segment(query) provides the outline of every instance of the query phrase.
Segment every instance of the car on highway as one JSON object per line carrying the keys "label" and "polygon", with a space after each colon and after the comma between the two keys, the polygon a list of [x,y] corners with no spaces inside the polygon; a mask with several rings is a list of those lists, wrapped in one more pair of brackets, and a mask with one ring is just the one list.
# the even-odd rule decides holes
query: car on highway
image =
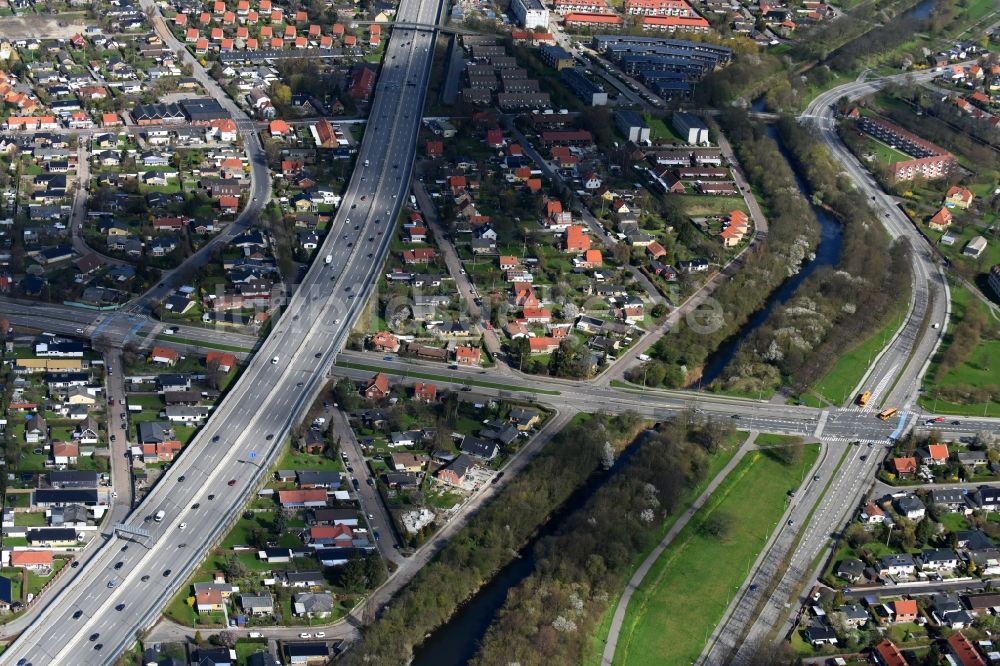
{"label": "car on highway", "polygon": [[220,435],[214,435],[211,440],[214,443],[219,441],[220,439]]}
{"label": "car on highway", "polygon": [[89,636],[89,640],[92,642],[96,641],[99,638],[100,634],[98,633],[94,633]]}
{"label": "car on highway", "polygon": [[952,420],[951,423],[951,425],[961,425],[961,422],[958,420]]}
{"label": "car on highway", "polygon": [[377,541],[381,540],[380,539],[380,533],[376,530],[377,531],[373,531],[374,539]]}
{"label": "car on highway", "polygon": [[147,582],[150,578],[150,576],[149,575],[145,575],[140,578],[141,582]]}
{"label": "car on highway", "polygon": [[171,569],[165,569],[162,575],[164,577],[168,577],[171,575],[172,571]]}
{"label": "car on highway", "polygon": [[232,479],[227,482],[227,485],[231,487],[236,485],[236,479]]}
{"label": "car on highway", "polygon": [[306,632],[302,632],[299,634],[299,638],[306,639],[312,638],[313,637],[312,633]]}
{"label": "car on highway", "polygon": [[195,502],[191,507],[192,510],[197,510],[199,507],[200,509],[200,503]]}
{"label": "car on highway", "polygon": [[186,476],[184,475],[182,475],[178,477],[178,482],[182,482],[186,480]]}
{"label": "car on highway", "polygon": [[279,358],[278,356],[274,356],[271,361],[271,364],[276,364],[279,362]]}
{"label": "car on highway", "polygon": [[186,521],[179,524],[179,529],[182,530],[186,529],[187,525]]}
{"label": "car on highway", "polygon": [[71,568],[75,568],[79,567],[80,564],[78,560],[74,560],[71,564]]}
{"label": "car on highway", "polygon": [[115,606],[115,610],[119,612],[123,611],[125,607],[125,603],[121,603]]}
{"label": "car on highway", "polygon": [[72,617],[74,618],[72,619],[78,619],[83,615],[83,611],[81,610],[77,610],[77,611],[73,613]]}
{"label": "car on highway", "polygon": [[94,647],[95,651],[99,651],[103,649],[103,643],[96,643]]}
{"label": "car on highway", "polygon": [[116,584],[116,581],[113,579],[108,581],[107,586],[109,588],[115,588]]}
{"label": "car on highway", "polygon": [[112,434],[110,437],[110,441],[112,442],[115,442],[116,440],[116,435]]}
{"label": "car on highway", "polygon": [[360,485],[359,480],[355,478],[351,480],[351,481],[355,491],[359,491],[360,489]]}
{"label": "car on highway", "polygon": [[207,499],[210,501],[215,499],[215,495],[213,494],[211,494],[207,496]]}
{"label": "car on highway", "polygon": [[272,433],[268,433],[265,438],[268,442],[269,441],[273,440],[274,436],[274,434]]}
{"label": "car on highway", "polygon": [[319,631],[314,633],[314,637],[317,638],[325,638],[326,635],[325,632]]}
{"label": "car on highway", "polygon": [[123,567],[124,563],[123,561],[119,561],[114,565],[114,569],[116,570],[120,570]]}

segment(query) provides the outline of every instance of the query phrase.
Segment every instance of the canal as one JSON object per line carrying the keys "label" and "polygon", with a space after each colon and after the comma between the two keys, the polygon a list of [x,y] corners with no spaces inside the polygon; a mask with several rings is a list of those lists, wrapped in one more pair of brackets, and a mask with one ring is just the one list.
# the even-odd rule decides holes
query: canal
{"label": "canal", "polygon": [[622,468],[627,461],[645,444],[646,438],[641,434],[637,441],[623,451],[610,469],[597,471],[561,505],[538,531],[520,550],[517,557],[503,568],[468,601],[457,609],[453,617],[429,636],[416,650],[411,666],[462,666],[468,663],[477,652],[488,628],[505,602],[508,592],[519,584],[532,573],[535,567],[534,549],[539,540],[557,533],[569,516],[584,506],[597,491]]}
{"label": "canal", "polygon": [[[783,304],[795,295],[800,285],[820,267],[834,266],[839,262],[843,241],[842,225],[822,208],[813,204],[810,192],[780,140],[776,127],[770,124],[767,129],[768,135],[777,142],[779,149],[791,168],[800,191],[809,203],[820,229],[820,237],[814,256],[803,264],[799,272],[785,280],[769,297],[762,308],[753,315],[740,330],[728,338],[708,359],[698,384],[705,387],[717,379],[732,360],[743,341],[764,324],[777,307]],[[763,107],[763,97],[753,103],[754,110]]]}

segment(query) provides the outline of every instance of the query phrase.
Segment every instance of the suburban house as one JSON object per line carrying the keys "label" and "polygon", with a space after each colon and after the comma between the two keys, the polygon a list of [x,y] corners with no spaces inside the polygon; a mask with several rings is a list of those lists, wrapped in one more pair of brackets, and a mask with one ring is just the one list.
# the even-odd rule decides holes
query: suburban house
{"label": "suburban house", "polygon": [[916,455],[921,464],[930,466],[946,464],[949,456],[948,446],[945,444],[932,444],[917,450]]}
{"label": "suburban house", "polygon": [[918,556],[921,570],[926,571],[953,571],[958,567],[959,559],[957,555],[953,550],[946,548],[937,548],[925,550]]}
{"label": "suburban house", "polygon": [[909,663],[902,654],[897,646],[890,639],[883,639],[873,650],[872,658],[878,666],[909,666]]}
{"label": "suburban house", "polygon": [[379,373],[369,380],[361,392],[366,398],[377,401],[383,400],[388,397],[390,389],[388,377],[383,373]]}
{"label": "suburban house", "polygon": [[23,568],[46,576],[52,570],[53,564],[53,550],[14,550],[10,552],[10,566],[16,568]]}
{"label": "suburban house", "polygon": [[905,576],[911,576],[915,574],[916,568],[915,562],[912,556],[905,554],[891,554],[882,557],[879,562],[879,575],[896,577]]}
{"label": "suburban house", "polygon": [[867,525],[874,525],[886,523],[886,516],[885,511],[872,501],[869,501],[862,510],[860,517],[861,522]]}
{"label": "suburban house", "polygon": [[897,511],[900,515],[910,520],[917,521],[921,520],[925,516],[926,510],[924,504],[914,495],[906,495],[895,500],[894,504]]}
{"label": "suburban house", "polygon": [[196,590],[195,597],[195,607],[198,613],[223,612],[224,603],[221,591],[216,589]]}
{"label": "suburban house", "polygon": [[947,230],[951,223],[953,218],[950,210],[946,207],[942,207],[932,216],[928,222],[928,227],[933,230],[942,232]]}
{"label": "suburban house", "polygon": [[911,476],[917,472],[917,467],[918,467],[916,458],[910,457],[904,457],[900,458],[893,458],[891,465],[891,469],[898,477],[903,478]]}
{"label": "suburban house", "polygon": [[918,605],[916,599],[904,599],[894,601],[892,606],[893,610],[892,622],[896,623],[913,623],[917,621],[918,617]]}
{"label": "suburban house", "polygon": [[957,186],[951,186],[945,196],[944,204],[948,207],[957,207],[963,209],[968,209],[974,199],[974,194],[969,190],[965,188]]}
{"label": "suburban house", "polygon": [[53,462],[57,465],[62,465],[75,464],[79,461],[80,447],[77,442],[52,442],[52,454]]}
{"label": "suburban house", "polygon": [[274,609],[272,594],[264,594],[244,594],[240,596],[240,605],[247,614],[253,616],[259,616],[272,614]]}
{"label": "suburban house", "polygon": [[171,366],[175,365],[179,359],[179,355],[177,351],[171,348],[159,346],[154,346],[149,357],[150,362]]}

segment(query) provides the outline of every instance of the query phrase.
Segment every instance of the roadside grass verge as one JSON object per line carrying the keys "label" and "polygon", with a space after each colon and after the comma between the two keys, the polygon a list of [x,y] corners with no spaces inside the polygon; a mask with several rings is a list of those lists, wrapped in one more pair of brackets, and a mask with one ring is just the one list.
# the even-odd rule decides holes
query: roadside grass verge
{"label": "roadside grass verge", "polygon": [[170,335],[160,334],[154,337],[161,341],[213,349],[224,351],[240,353],[252,353],[254,349],[239,346],[198,340]]}
{"label": "roadside grass verge", "polygon": [[[856,387],[879,352],[892,337],[904,321],[908,305],[907,299],[900,299],[895,310],[886,324],[852,349],[844,353],[830,370],[814,385],[812,392],[835,405],[842,405],[853,398],[850,392]],[[803,402],[810,404],[807,395],[802,397]],[[811,406],[824,406],[818,403]]]}
{"label": "roadside grass verge", "polygon": [[487,388],[516,392],[536,393],[550,395],[559,395],[560,391],[504,384],[471,379],[456,381],[456,378],[422,372],[405,371],[386,366],[381,366],[350,362],[338,361],[335,366],[347,368],[375,372],[382,372],[389,375],[410,377],[453,384],[459,383]]}
{"label": "roadside grass verge", "polygon": [[[813,465],[819,453],[819,445],[805,445],[801,461],[792,469],[762,452],[749,453],[723,482],[709,501],[663,553],[637,591],[628,609],[614,660],[615,664],[642,665],[692,663],[698,658],[712,630],[721,619],[730,601],[785,510],[786,494],[797,471],[801,477]],[[722,535],[713,533],[720,524],[726,525]]]}

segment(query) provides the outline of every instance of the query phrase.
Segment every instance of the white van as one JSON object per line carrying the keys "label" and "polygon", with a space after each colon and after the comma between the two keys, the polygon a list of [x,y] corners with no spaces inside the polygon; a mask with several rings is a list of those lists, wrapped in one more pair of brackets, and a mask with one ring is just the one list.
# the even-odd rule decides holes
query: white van
{"label": "white van", "polygon": [[165,511],[163,510],[158,510],[154,517],[155,522],[159,522],[158,523],[163,521],[165,517]]}

